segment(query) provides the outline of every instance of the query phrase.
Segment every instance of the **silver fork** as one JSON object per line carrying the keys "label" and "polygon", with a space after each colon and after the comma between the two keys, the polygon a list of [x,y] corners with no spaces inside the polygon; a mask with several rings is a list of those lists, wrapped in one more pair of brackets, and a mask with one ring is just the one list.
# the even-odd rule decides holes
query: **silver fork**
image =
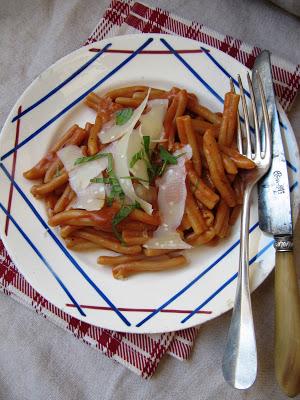
{"label": "silver fork", "polygon": [[[235,302],[225,350],[222,363],[223,374],[226,381],[232,386],[239,389],[245,389],[251,386],[255,382],[257,371],[257,356],[255,335],[250,296],[249,277],[249,230],[250,198],[252,190],[260,178],[266,174],[271,164],[271,131],[266,102],[263,87],[258,72],[254,72],[258,75],[259,88],[263,112],[264,122],[264,129],[260,129],[257,115],[256,102],[253,91],[252,83],[248,73],[247,77],[253,115],[255,135],[254,146],[254,153],[252,152],[249,116],[243,86],[239,75],[238,79],[245,124],[246,151],[243,150],[242,130],[238,114],[238,147],[240,152],[255,162],[257,168],[245,172],[244,179],[244,194],[241,218],[240,251],[239,268]],[[264,138],[261,137],[260,132],[264,132]],[[264,149],[261,147],[264,143]]]}

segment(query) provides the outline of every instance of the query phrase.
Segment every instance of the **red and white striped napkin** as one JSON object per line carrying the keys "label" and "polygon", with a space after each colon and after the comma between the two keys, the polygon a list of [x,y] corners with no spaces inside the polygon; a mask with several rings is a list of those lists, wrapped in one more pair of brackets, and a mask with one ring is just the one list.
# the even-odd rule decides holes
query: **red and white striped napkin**
{"label": "red and white striped napkin", "polygon": [[[23,276],[17,271],[0,239],[0,290],[19,302],[32,308],[38,313],[74,335],[83,342],[101,351],[107,356],[116,360],[144,378],[151,377],[161,359],[166,353],[180,360],[189,358],[198,330],[197,328],[191,328],[177,332],[158,334],[130,334],[115,332],[93,326],[78,320],[57,308],[45,299],[27,283]],[[100,40],[107,37],[131,33],[163,33],[179,35],[197,40],[215,47],[232,56],[251,69],[255,58],[259,53],[261,49],[246,44],[235,38],[218,33],[196,22],[191,22],[178,17],[158,8],[152,8],[140,2],[113,0],[85,44]],[[275,90],[279,100],[284,109],[288,110],[297,93],[300,83],[300,65],[296,66],[274,56],[272,60],[273,74],[275,82]]]}

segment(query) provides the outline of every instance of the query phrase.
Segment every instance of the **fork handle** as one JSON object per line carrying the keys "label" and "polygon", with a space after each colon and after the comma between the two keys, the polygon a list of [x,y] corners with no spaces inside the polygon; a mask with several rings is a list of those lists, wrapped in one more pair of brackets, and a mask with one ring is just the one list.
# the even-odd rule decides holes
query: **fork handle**
{"label": "fork handle", "polygon": [[275,237],[275,247],[277,247],[276,255],[275,276],[275,352],[274,357],[276,378],[281,388],[289,397],[293,397],[300,393],[300,301],[298,284],[292,249],[284,250],[278,248],[278,242]]}
{"label": "fork handle", "polygon": [[248,252],[249,244],[249,224],[251,187],[245,188],[241,219],[240,254],[239,270],[235,301],[222,363],[223,376],[228,383],[235,388],[240,389],[247,389],[254,383],[257,372],[257,358],[256,343],[251,303],[249,281],[249,256]]}

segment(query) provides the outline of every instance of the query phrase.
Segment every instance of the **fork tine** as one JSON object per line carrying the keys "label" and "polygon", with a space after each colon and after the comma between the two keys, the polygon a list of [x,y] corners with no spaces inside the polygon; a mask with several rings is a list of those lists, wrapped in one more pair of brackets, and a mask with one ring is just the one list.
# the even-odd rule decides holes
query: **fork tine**
{"label": "fork tine", "polygon": [[233,81],[233,80],[230,76],[230,89],[232,93],[235,93],[235,89]]}
{"label": "fork tine", "polygon": [[265,142],[264,156],[263,158],[267,160],[269,164],[270,162],[271,164],[271,131],[270,122],[267,105],[265,96],[263,86],[260,75],[258,71],[255,71],[256,75],[257,74],[259,90],[260,94],[263,113],[264,120]]}
{"label": "fork tine", "polygon": [[242,127],[241,125],[239,112],[237,112],[237,143],[238,149],[241,154],[243,153],[243,149],[242,134]]}
{"label": "fork tine", "polygon": [[[238,110],[237,112],[237,145],[238,149],[241,154],[243,153],[242,135],[242,129],[240,121],[240,115]],[[230,78],[230,88],[232,93],[236,93],[236,92],[232,78]]]}
{"label": "fork tine", "polygon": [[247,73],[247,78],[251,101],[252,106],[254,123],[255,133],[255,156],[261,157],[261,140],[259,126],[257,113],[257,109],[256,102],[253,89],[252,81],[251,81],[249,73]]}
{"label": "fork tine", "polygon": [[238,80],[240,92],[242,103],[243,112],[244,116],[245,123],[246,137],[247,148],[246,149],[246,154],[248,158],[252,159],[251,141],[250,134],[250,128],[248,110],[243,87],[240,75],[238,75]]}

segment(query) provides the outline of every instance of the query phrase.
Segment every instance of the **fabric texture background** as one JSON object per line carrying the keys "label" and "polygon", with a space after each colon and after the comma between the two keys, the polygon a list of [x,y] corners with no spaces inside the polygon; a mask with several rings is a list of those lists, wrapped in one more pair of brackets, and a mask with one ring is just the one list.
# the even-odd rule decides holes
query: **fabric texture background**
{"label": "fabric texture background", "polygon": [[286,10],[295,15],[300,16],[300,4],[298,0],[271,0],[273,3]]}
{"label": "fabric texture background", "polygon": [[[275,384],[272,361],[273,307],[273,275],[255,293],[253,298],[256,323],[260,370],[257,382],[253,388],[243,393],[233,391],[223,382],[220,365],[229,319],[227,315],[202,327],[191,362],[181,363],[168,359],[163,361],[151,382],[145,382],[134,376],[128,371],[83,345],[62,331],[1,294],[0,303],[2,322],[2,335],[0,343],[0,399],[36,399],[41,398],[58,399],[155,398],[234,398],[283,398]],[[12,1],[8,2],[1,0],[0,5],[0,26],[2,55],[0,76],[1,80],[0,121],[1,126],[11,107],[21,93],[36,76],[55,61],[82,44],[100,18],[108,3],[98,1]],[[296,42],[300,32],[298,19],[268,3],[244,0],[240,2],[234,1],[202,1],[200,5],[197,1],[180,2],[148,1],[148,5],[159,6],[184,17],[196,20],[220,32],[226,33],[258,46],[268,48],[276,54],[294,63],[299,63],[299,49]],[[299,99],[292,108],[290,116],[295,132],[299,132]],[[299,234],[296,238],[296,249],[299,249]],[[288,45],[283,39],[289,36]],[[251,24],[256,27],[255,33],[251,28]],[[296,258],[299,262],[299,250]]]}

